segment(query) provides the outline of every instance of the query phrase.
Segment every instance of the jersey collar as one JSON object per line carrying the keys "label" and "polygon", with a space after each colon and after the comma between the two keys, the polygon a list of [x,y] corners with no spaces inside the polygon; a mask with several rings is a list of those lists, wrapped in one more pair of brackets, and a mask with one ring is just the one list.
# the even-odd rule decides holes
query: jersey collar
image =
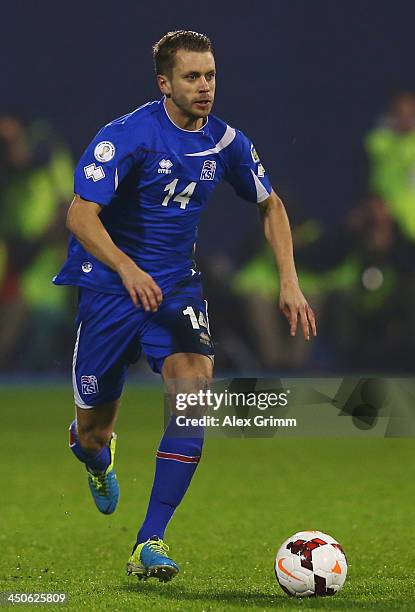
{"label": "jersey collar", "polygon": [[207,128],[209,121],[209,117],[206,118],[206,122],[202,127],[197,130],[188,130],[181,128],[175,124],[171,118],[168,113],[165,104],[166,98],[164,95],[160,101],[161,111],[166,124],[184,135],[190,135],[194,134],[199,135],[203,134],[203,135],[207,133]]}

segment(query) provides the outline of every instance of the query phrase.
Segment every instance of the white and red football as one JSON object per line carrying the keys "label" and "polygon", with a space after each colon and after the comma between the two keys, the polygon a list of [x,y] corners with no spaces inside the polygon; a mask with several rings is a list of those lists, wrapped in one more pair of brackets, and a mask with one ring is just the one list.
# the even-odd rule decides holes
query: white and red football
{"label": "white and red football", "polygon": [[289,595],[300,597],[333,595],[341,589],[347,576],[347,562],[345,554],[340,544],[332,537],[319,531],[303,531],[295,534],[284,542],[278,551],[275,561],[275,576],[282,589]]}

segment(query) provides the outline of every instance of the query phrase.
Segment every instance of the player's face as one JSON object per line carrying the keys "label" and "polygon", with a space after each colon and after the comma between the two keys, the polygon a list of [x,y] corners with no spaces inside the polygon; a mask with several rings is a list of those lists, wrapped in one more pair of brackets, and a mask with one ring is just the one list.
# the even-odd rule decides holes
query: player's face
{"label": "player's face", "polygon": [[190,118],[204,118],[208,116],[211,111],[214,99],[215,91],[215,61],[212,52],[196,52],[180,50],[175,53],[175,61],[170,78],[165,77],[163,93],[170,94],[170,99],[181,113]]}

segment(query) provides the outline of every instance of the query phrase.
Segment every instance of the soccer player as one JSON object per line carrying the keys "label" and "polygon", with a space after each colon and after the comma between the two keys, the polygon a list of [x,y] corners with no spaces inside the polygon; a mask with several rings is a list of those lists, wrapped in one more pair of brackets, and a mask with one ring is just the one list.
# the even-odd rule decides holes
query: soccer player
{"label": "soccer player", "polygon": [[[211,41],[204,35],[188,30],[167,33],[153,48],[156,76],[163,98],[146,104],[103,127],[82,155],[75,172],[75,196],[68,213],[67,225],[72,234],[67,260],[54,282],[78,286],[80,295],[77,319],[77,334],[73,359],[73,383],[77,417],[70,426],[70,448],[78,459],[85,464],[91,493],[99,511],[106,514],[114,513],[119,497],[119,487],[114,468],[116,437],[113,431],[127,370],[143,350],[153,370],[161,374],[170,397],[207,388],[212,376],[214,351],[209,330],[207,305],[202,296],[201,279],[192,259],[200,214],[209,195],[222,178],[228,181],[240,196],[258,205],[262,215],[265,235],[273,250],[280,274],[280,306],[289,322],[291,334],[295,335],[299,320],[306,339],[316,334],[314,314],[299,288],[294,262],[290,227],[283,204],[274,191],[252,143],[243,133],[210,114],[215,96],[215,63]],[[173,413],[157,451],[155,475],[146,515],[138,533],[127,567],[128,573],[143,578],[151,576],[169,581],[179,570],[163,540],[167,524],[183,498],[201,457],[204,432],[198,427],[181,436]]]}

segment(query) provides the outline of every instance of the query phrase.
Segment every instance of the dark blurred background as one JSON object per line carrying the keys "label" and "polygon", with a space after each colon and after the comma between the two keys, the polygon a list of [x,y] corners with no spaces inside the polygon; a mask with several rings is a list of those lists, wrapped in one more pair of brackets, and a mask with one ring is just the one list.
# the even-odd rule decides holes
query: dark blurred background
{"label": "dark blurred background", "polygon": [[[70,370],[76,293],[71,289],[53,287],[50,281],[64,260],[67,236],[63,221],[72,196],[72,169],[83,149],[102,125],[149,100],[159,98],[152,69],[151,45],[168,30],[185,28],[206,32],[215,44],[219,83],[214,113],[251,136],[276,189],[284,200],[292,223],[301,283],[319,318],[319,337],[310,343],[289,337],[287,325],[278,311],[278,282],[270,255],[264,244],[255,207],[242,201],[225,184],[218,189],[205,212],[200,231],[198,262],[204,274],[213,335],[217,344],[217,372],[279,372],[325,374],[353,372],[411,373],[414,361],[415,279],[413,268],[415,237],[415,76],[413,68],[413,36],[415,4],[401,0],[356,1],[296,0],[260,3],[248,2],[119,2],[99,1],[62,3],[25,1],[2,4],[0,127],[0,366],[2,373],[62,374]],[[138,371],[148,372],[145,362],[138,364]]]}

